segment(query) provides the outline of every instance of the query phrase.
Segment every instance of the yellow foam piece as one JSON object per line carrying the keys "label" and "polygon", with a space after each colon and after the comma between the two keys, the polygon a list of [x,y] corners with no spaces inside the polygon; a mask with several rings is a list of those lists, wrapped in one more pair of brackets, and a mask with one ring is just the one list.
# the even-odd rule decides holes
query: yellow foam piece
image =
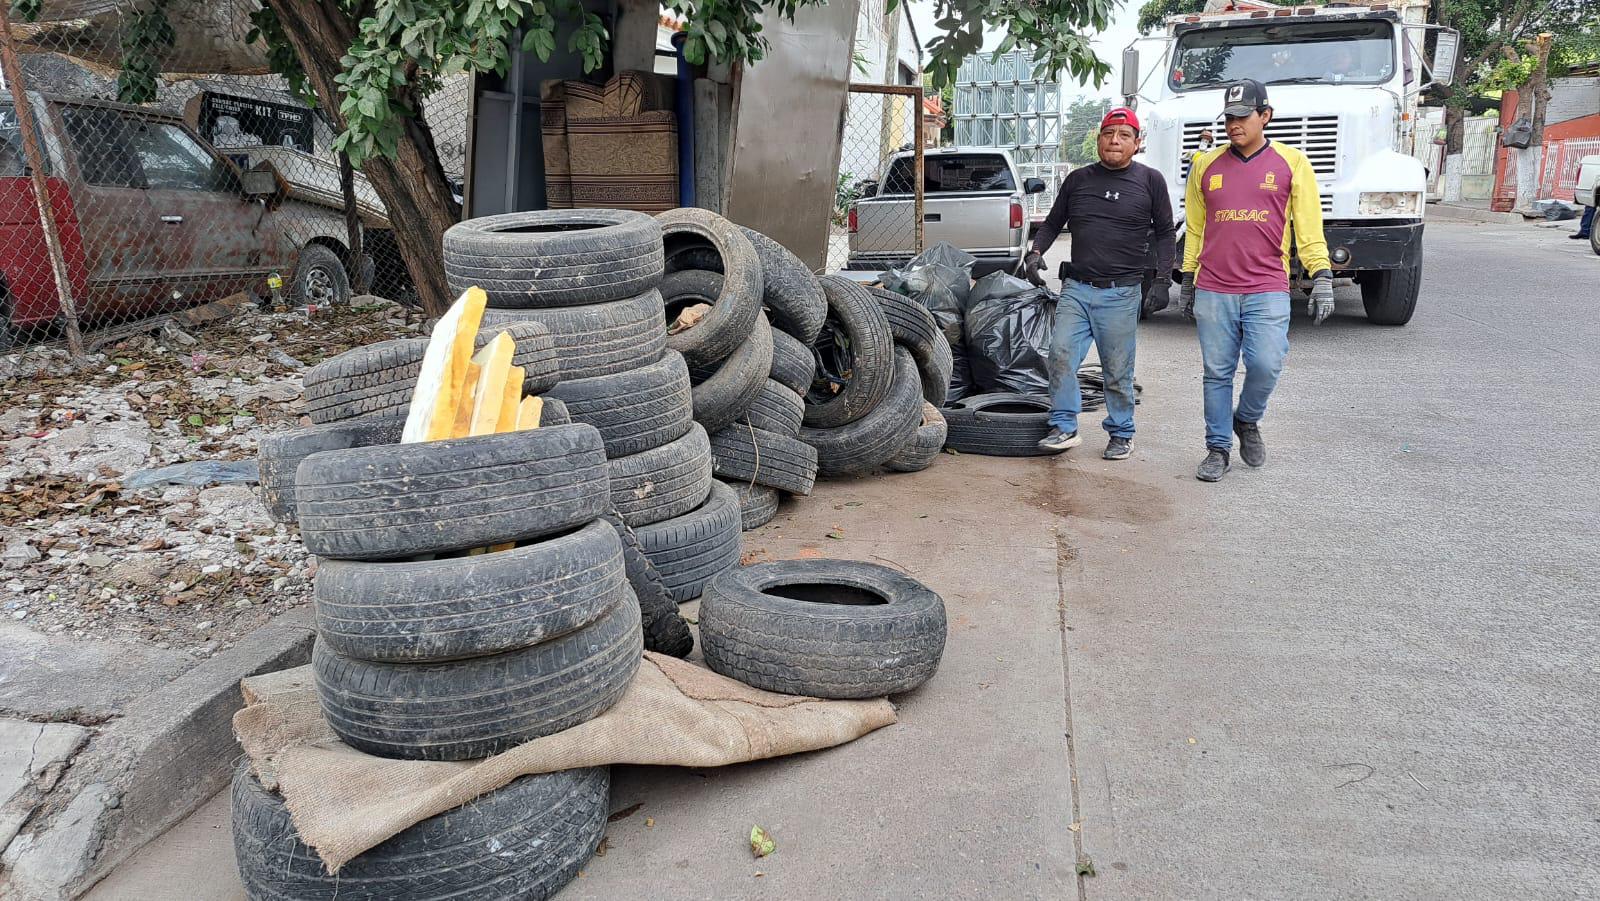
{"label": "yellow foam piece", "polygon": [[516,430],[522,396],[522,391],[526,375],[524,367],[511,366],[505,383],[503,399],[499,409],[499,415],[495,430],[497,432],[507,432]]}
{"label": "yellow foam piece", "polygon": [[500,332],[473,357],[472,364],[478,371],[473,394],[467,434],[474,436],[492,434],[497,432],[512,367],[511,360],[515,351],[514,340],[505,332]]}
{"label": "yellow foam piece", "polygon": [[516,429],[521,430],[536,428],[540,425],[544,403],[543,398],[539,397],[529,397],[522,400],[519,410]]}
{"label": "yellow foam piece", "polygon": [[486,294],[478,287],[468,289],[446,312],[435,327],[424,355],[401,437],[403,443],[437,440],[454,436],[460,406],[472,387],[467,381],[476,336],[487,300]]}
{"label": "yellow foam piece", "polygon": [[458,400],[453,423],[447,434],[440,436],[446,438],[454,438],[467,437],[470,433],[474,402],[474,390],[478,380],[479,368],[476,364],[469,361],[464,379],[464,388]]}

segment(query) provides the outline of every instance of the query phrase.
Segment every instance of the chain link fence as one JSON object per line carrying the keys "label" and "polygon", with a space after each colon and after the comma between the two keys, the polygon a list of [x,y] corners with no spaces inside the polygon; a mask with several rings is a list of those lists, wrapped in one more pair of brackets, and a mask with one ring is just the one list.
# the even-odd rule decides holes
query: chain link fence
{"label": "chain link fence", "polygon": [[877,271],[906,262],[923,248],[923,89],[913,86],[851,85],[842,138],[835,204],[830,230],[827,271],[849,269]]}
{"label": "chain link fence", "polygon": [[[415,297],[383,203],[373,186],[331,149],[337,135],[325,115],[296,98],[282,78],[266,73],[264,52],[245,40],[254,3],[195,4],[196,17],[172,16],[153,26],[146,14],[124,4],[86,19],[25,22],[14,9],[6,16],[4,88],[0,95],[0,349],[63,341],[74,318],[87,343],[118,326],[240,295],[264,306],[329,308],[368,292],[406,303]],[[470,76],[450,78],[424,102],[423,114],[446,176],[461,201],[468,142]],[[37,201],[41,185],[51,201],[47,207]],[[174,75],[195,70],[219,74]]]}

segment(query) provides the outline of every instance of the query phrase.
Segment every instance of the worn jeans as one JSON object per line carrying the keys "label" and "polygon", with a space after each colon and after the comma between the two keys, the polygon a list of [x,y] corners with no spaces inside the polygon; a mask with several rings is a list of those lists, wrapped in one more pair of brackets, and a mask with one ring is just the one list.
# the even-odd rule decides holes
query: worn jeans
{"label": "worn jeans", "polygon": [[1596,207],[1592,206],[1586,206],[1582,214],[1577,235],[1582,238],[1588,238],[1594,225],[1594,221],[1596,217]]}
{"label": "worn jeans", "polygon": [[[1286,292],[1226,294],[1197,289],[1194,309],[1204,368],[1204,406],[1207,447],[1225,450],[1233,448],[1233,420],[1256,423],[1264,416],[1269,397],[1277,382],[1289,349],[1290,295]],[[1246,373],[1236,409],[1234,403],[1235,374],[1242,355]]]}
{"label": "worn jeans", "polygon": [[1111,436],[1130,438],[1134,435],[1134,378],[1136,337],[1141,299],[1140,285],[1103,289],[1069,279],[1064,282],[1055,317],[1049,364],[1051,403],[1050,424],[1068,434],[1076,431],[1083,404],[1077,375],[1092,341],[1097,348],[1105,378],[1106,417],[1102,425]]}

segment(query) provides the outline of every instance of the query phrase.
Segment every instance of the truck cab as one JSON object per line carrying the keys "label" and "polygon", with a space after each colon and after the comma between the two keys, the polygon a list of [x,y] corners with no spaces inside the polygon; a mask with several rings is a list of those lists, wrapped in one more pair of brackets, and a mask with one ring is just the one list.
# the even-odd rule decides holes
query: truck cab
{"label": "truck cab", "polygon": [[[1326,236],[1336,272],[1358,282],[1370,321],[1401,326],[1413,316],[1421,282],[1423,218],[1427,171],[1412,154],[1418,101],[1424,88],[1448,79],[1453,68],[1454,32],[1423,24],[1426,3],[1286,7],[1264,6],[1244,0],[1214,0],[1206,12],[1169,18],[1160,63],[1141,86],[1137,49],[1124,51],[1123,85],[1129,101],[1137,103],[1147,136],[1142,161],[1160,170],[1166,178],[1178,222],[1184,221],[1184,192],[1190,164],[1207,129],[1222,143],[1226,141],[1222,111],[1225,87],[1245,77],[1265,83],[1274,112],[1265,137],[1304,151],[1316,173]],[[1421,61],[1423,29],[1439,31],[1433,66],[1425,69]]]}

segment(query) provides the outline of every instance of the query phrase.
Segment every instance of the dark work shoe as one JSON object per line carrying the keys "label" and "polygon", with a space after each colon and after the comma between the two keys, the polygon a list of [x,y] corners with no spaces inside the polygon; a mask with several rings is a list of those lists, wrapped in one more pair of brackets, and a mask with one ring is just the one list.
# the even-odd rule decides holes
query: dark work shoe
{"label": "dark work shoe", "polygon": [[1196,475],[1197,479],[1207,482],[1217,482],[1230,470],[1229,452],[1218,448],[1210,448],[1207,456],[1198,467]]}
{"label": "dark work shoe", "polygon": [[1261,436],[1258,423],[1249,423],[1236,419],[1233,423],[1234,432],[1239,438],[1239,453],[1241,460],[1251,467],[1261,467],[1266,461],[1267,454],[1264,441]]}
{"label": "dark work shoe", "polygon": [[1127,459],[1131,454],[1131,439],[1116,436],[1112,436],[1109,440],[1103,455],[1104,460],[1120,460]]}
{"label": "dark work shoe", "polygon": [[1585,233],[1577,233],[1567,236],[1573,240],[1589,240],[1589,235]]}
{"label": "dark work shoe", "polygon": [[1067,433],[1058,428],[1053,427],[1048,434],[1038,442],[1038,447],[1047,451],[1062,452],[1079,445],[1082,440],[1077,431]]}

